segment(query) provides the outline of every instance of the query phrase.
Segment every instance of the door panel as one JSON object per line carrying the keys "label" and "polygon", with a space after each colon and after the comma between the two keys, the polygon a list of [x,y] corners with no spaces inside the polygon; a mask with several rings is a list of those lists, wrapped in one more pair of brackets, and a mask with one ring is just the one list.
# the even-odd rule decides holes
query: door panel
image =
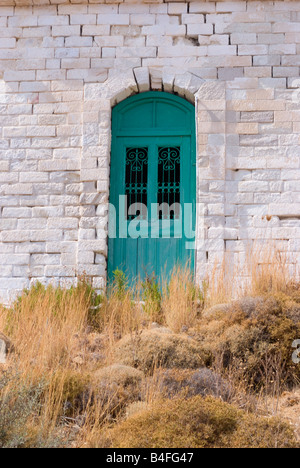
{"label": "door panel", "polygon": [[[195,229],[195,133],[194,110],[192,106],[182,99],[165,93],[153,93],[140,94],[140,100],[135,96],[138,111],[142,113],[141,124],[138,120],[137,110],[133,107],[133,98],[128,98],[128,115],[132,120],[126,118],[126,101],[113,110],[113,128],[111,170],[110,203],[116,208],[116,237],[109,238],[108,255],[108,279],[112,278],[114,270],[118,268],[124,271],[133,283],[137,277],[141,279],[153,274],[160,278],[168,274],[176,264],[185,265],[188,261],[193,269],[194,251],[186,248],[186,242],[191,234],[187,231],[184,221],[185,204],[192,206],[190,217],[190,229]],[[132,136],[136,129],[136,136]],[[173,209],[169,210],[170,205]]]}

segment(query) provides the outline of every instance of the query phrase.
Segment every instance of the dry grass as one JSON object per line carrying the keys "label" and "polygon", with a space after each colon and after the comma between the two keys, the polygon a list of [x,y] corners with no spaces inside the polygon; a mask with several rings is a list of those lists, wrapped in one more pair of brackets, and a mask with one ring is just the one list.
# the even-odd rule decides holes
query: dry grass
{"label": "dry grass", "polygon": [[[283,292],[287,292],[291,277],[287,260],[286,254],[278,250],[274,247],[270,247],[263,251],[257,248],[250,253],[248,263],[251,277],[249,289],[249,293],[253,295],[258,295],[270,292],[272,293]],[[295,277],[297,274],[296,269],[294,273]]]}
{"label": "dry grass", "polygon": [[[214,267],[205,281],[196,286],[188,268],[174,270],[168,283],[160,289],[152,278],[132,291],[127,285],[125,277],[119,272],[114,285],[105,296],[97,296],[86,281],[81,282],[78,287],[71,290],[38,286],[27,292],[9,308],[0,308],[0,332],[7,334],[14,346],[5,369],[0,367],[0,402],[10,402],[7,406],[18,404],[24,410],[21,419],[12,425],[9,437],[18,446],[53,446],[60,444],[76,447],[99,447],[99,434],[107,427],[117,427],[128,408],[128,414],[135,414],[154,405],[162,396],[160,391],[164,370],[159,368],[188,369],[201,367],[208,363],[207,350],[214,348],[211,364],[215,373],[222,376],[235,390],[232,400],[235,405],[254,412],[261,406],[235,361],[224,368],[225,353],[229,345],[233,355],[237,347],[243,361],[244,356],[240,349],[252,340],[252,323],[244,321],[239,311],[226,318],[215,308],[215,318],[206,316],[209,307],[247,296],[272,297],[280,304],[280,316],[285,319],[272,327],[272,338],[279,343],[283,351],[289,352],[289,340],[294,332],[293,323],[298,320],[298,305],[300,301],[300,288],[290,274],[287,258],[270,247],[263,252],[256,248],[246,255],[246,265],[234,265],[229,271],[226,263]],[[279,357],[266,354],[260,368],[265,386],[272,389],[268,393],[268,405],[275,412],[283,381],[282,366],[287,357],[278,362]],[[132,387],[123,382],[115,383],[115,371],[103,394],[104,376],[99,384],[93,376],[104,374],[114,364],[141,368],[145,374],[142,393],[139,386]],[[37,402],[27,415],[33,389],[39,389],[36,395]],[[266,327],[262,312],[259,318],[252,318],[257,326]],[[160,331],[150,328],[153,320],[168,328]],[[247,281],[242,281],[241,271],[247,274]],[[266,309],[269,318],[275,322],[274,316]],[[91,346],[92,337],[100,345]],[[178,374],[185,376],[185,369]],[[267,397],[263,393],[261,402]],[[207,348],[203,349],[203,339]]]}
{"label": "dry grass", "polygon": [[255,296],[270,293],[287,292],[292,282],[297,282],[300,278],[300,273],[299,266],[291,263],[286,252],[280,251],[275,243],[267,243],[263,244],[255,242],[249,246],[245,246],[244,250],[239,257],[234,256],[229,253],[225,256],[225,260],[221,263],[215,263],[211,268],[201,286],[204,297],[204,304],[206,308],[246,296]]}
{"label": "dry grass", "polygon": [[[77,373],[72,362],[72,356],[70,352],[73,346],[74,335],[83,333],[88,324],[90,301],[89,293],[86,286],[82,285],[71,292],[67,290],[50,288],[46,289],[38,287],[23,295],[21,299],[10,309],[3,310],[0,316],[0,329],[6,332],[12,341],[16,351],[10,358],[10,363],[29,385],[36,386],[43,384],[42,407],[37,424],[40,425],[40,430],[46,438],[53,431],[62,415],[62,410],[65,399],[66,388],[72,379],[80,381],[84,378]],[[9,384],[5,391],[10,392]]]}
{"label": "dry grass", "polygon": [[104,301],[101,311],[100,324],[100,329],[106,333],[109,338],[109,345],[107,348],[108,361],[112,360],[115,344],[123,335],[134,333],[141,329],[143,321],[141,311],[141,307],[138,301],[134,300],[131,291],[127,291],[120,296],[116,290],[113,290]]}
{"label": "dry grass", "polygon": [[180,332],[184,326],[185,327],[189,328],[194,324],[197,317],[198,309],[197,300],[197,290],[194,283],[192,274],[188,266],[182,269],[178,267],[173,270],[170,279],[168,283],[164,285],[162,308],[166,325],[176,333]]}

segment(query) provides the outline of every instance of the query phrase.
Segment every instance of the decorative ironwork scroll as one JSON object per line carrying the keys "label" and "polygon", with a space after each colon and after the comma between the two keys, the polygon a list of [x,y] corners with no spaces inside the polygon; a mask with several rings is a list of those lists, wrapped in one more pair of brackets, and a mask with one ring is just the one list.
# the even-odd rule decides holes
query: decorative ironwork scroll
{"label": "decorative ironwork scroll", "polygon": [[126,164],[125,187],[125,193],[127,197],[127,212],[132,205],[139,206],[141,207],[140,212],[135,214],[128,214],[126,219],[130,220],[135,219],[137,215],[141,218],[143,218],[147,215],[142,211],[142,206],[147,207],[148,185],[148,148],[126,148]]}
{"label": "decorative ironwork scroll", "polygon": [[[158,147],[158,205],[165,204],[163,209],[159,211],[159,219],[178,219],[180,215],[179,211],[180,197],[180,147]],[[170,211],[171,206],[175,206],[175,210]]]}

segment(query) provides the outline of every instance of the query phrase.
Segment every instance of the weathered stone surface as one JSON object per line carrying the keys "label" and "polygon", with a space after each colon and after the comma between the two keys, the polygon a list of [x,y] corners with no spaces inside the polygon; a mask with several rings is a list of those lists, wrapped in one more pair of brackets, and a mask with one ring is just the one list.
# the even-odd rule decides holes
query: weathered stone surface
{"label": "weathered stone surface", "polygon": [[5,364],[6,362],[7,357],[7,353],[12,350],[13,350],[13,346],[11,341],[10,340],[7,336],[0,332],[0,364]]}
{"label": "weathered stone surface", "polygon": [[[94,286],[101,287],[105,284],[105,258],[107,254],[107,212],[111,134],[111,109],[117,103],[136,93],[155,90],[178,94],[196,105],[198,202],[197,274],[201,280],[212,267],[223,263],[226,253],[233,253],[235,264],[243,263],[248,240],[263,245],[272,240],[285,257],[292,274],[300,258],[300,153],[299,146],[300,124],[300,55],[299,0],[278,2],[139,0],[4,0],[0,1],[0,256],[1,262],[0,301],[8,302],[14,295],[37,280],[47,283],[63,278],[76,285],[76,271],[87,271],[93,276]],[[245,269],[241,268],[241,276],[246,276]]]}
{"label": "weathered stone surface", "polygon": [[6,345],[4,341],[0,338],[0,364],[5,364],[6,362]]}

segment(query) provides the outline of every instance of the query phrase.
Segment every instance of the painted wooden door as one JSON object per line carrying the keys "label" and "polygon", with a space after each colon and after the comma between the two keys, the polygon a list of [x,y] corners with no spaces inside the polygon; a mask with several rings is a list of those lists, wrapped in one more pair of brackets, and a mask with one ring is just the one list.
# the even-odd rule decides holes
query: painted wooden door
{"label": "painted wooden door", "polygon": [[195,160],[195,109],[190,103],[181,98],[167,93],[149,92],[129,98],[114,108],[112,115],[112,138],[108,257],[108,279],[112,278],[114,269],[122,269],[132,282],[137,278],[143,279],[154,274],[158,278],[168,275],[175,265],[189,263],[192,269],[194,264],[196,175]]}

